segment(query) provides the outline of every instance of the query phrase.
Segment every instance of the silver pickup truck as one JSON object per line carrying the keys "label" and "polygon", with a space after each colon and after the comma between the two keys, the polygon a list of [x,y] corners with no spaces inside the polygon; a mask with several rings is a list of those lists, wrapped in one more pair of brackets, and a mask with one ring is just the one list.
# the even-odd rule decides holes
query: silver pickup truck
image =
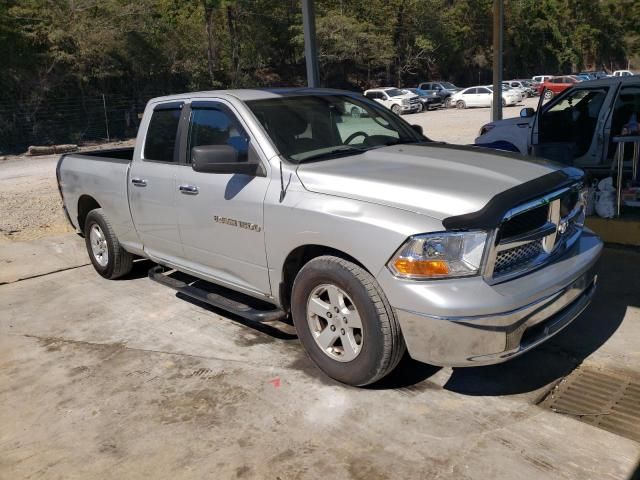
{"label": "silver pickup truck", "polygon": [[[254,321],[271,321],[291,317],[308,356],[329,376],[350,385],[372,384],[393,370],[406,350],[413,359],[437,365],[472,366],[502,362],[537,346],[570,323],[588,304],[596,287],[594,267],[603,243],[584,226],[583,174],[580,170],[473,147],[454,147],[429,141],[419,129],[361,95],[334,90],[283,89],[200,92],[153,99],[146,107],[135,148],[63,155],[56,170],[67,218],[84,237],[90,258],[99,275],[112,279],[128,274],[135,256],[146,257],[158,265],[150,270],[149,277],[192,297]],[[363,114],[351,116],[354,107]]]}

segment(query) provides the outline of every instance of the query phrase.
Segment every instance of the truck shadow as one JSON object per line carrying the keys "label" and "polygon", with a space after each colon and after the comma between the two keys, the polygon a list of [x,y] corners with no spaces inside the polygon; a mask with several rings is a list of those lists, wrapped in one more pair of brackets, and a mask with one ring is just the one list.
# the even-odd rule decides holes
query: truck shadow
{"label": "truck shadow", "polygon": [[[591,306],[570,325],[554,337],[537,348],[508,362],[492,366],[455,368],[443,388],[459,394],[477,396],[494,396],[518,394],[536,391],[570,374],[583,360],[601,347],[620,327],[629,306],[640,307],[638,288],[640,284],[640,252],[607,247],[598,267],[598,287]],[[424,390],[434,388],[434,383],[428,380],[441,368],[414,361],[406,354],[394,372],[369,388],[374,389],[405,389]],[[262,323],[251,321],[178,293],[177,297],[245,326],[264,335],[287,343],[297,339],[293,326],[284,322]],[[154,263],[142,260],[135,263],[129,279],[145,277]],[[296,345],[302,355],[302,346]],[[314,368],[318,375],[324,375]]]}
{"label": "truck shadow", "polygon": [[[640,296],[637,289],[640,284],[640,255],[636,252],[622,249],[606,248],[598,266],[598,288],[591,305],[570,325],[554,337],[537,348],[506,363],[491,366],[467,368],[456,368],[443,388],[460,394],[485,396],[518,394],[535,391],[568,375],[586,358],[600,348],[618,329],[622,323],[629,306],[640,307]],[[615,352],[622,355],[626,352]]]}

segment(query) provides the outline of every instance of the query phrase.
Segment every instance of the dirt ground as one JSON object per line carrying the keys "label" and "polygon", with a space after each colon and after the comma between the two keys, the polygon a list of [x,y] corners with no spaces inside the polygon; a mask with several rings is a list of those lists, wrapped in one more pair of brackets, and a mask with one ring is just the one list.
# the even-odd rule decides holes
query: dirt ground
{"label": "dirt ground", "polygon": [[[5,161],[0,161],[0,242],[30,240],[71,231],[71,227],[63,214],[61,198],[58,191],[55,171],[57,162],[60,155],[49,155],[36,157],[20,156],[8,156]],[[115,148],[132,145],[134,141],[128,141],[94,146],[87,146],[82,149]]]}
{"label": "dirt ground", "polygon": [[[55,177],[55,169],[59,154],[39,157],[11,156],[0,162],[0,242],[29,240],[72,231],[64,215]],[[490,108],[476,108],[464,110],[439,110],[404,116],[405,120],[422,126],[427,136],[434,140],[462,144],[472,144],[481,126],[490,120]],[[521,105],[504,108],[504,118],[517,116],[521,108],[528,106],[536,106],[537,98],[524,100]],[[112,148],[133,145],[134,141],[130,141],[84,147],[85,149]]]}

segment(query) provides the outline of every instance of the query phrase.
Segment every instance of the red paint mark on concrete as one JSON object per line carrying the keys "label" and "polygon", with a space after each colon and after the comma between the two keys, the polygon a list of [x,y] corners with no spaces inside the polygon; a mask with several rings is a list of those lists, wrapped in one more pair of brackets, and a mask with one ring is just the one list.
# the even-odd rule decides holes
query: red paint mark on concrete
{"label": "red paint mark on concrete", "polygon": [[280,388],[281,384],[281,382],[280,377],[275,377],[275,378],[269,381],[275,388]]}

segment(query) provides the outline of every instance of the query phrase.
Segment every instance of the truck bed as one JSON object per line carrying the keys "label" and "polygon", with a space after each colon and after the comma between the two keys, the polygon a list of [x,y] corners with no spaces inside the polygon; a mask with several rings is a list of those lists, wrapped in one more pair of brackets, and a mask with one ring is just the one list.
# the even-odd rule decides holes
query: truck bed
{"label": "truck bed", "polygon": [[134,147],[105,150],[98,150],[62,155],[57,166],[57,177],[60,191],[69,220],[77,231],[82,232],[83,226],[80,220],[88,209],[102,208],[109,219],[116,233],[123,243],[137,240],[130,213],[128,195],[128,180],[130,165],[133,159]]}
{"label": "truck bed", "polygon": [[114,160],[132,162],[134,151],[134,147],[124,147],[126,148],[105,149],[82,152],[77,154],[73,154],[74,157],[90,157],[89,159],[93,160],[114,161]]}

